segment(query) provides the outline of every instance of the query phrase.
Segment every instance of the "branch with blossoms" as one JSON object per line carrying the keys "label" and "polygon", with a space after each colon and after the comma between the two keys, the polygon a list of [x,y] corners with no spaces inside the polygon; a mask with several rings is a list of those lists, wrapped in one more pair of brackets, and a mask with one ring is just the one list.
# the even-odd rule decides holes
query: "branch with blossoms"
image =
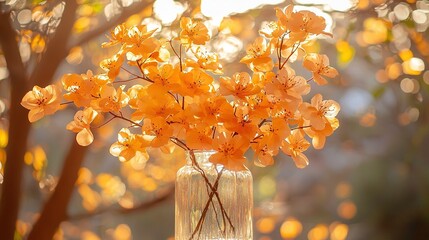
{"label": "branch with blossoms", "polygon": [[[111,57],[102,61],[100,65],[104,73],[94,75],[90,72],[83,74],[68,74],[62,77],[62,84],[65,91],[63,98],[80,109],[66,128],[76,133],[76,141],[83,146],[89,145],[95,140],[90,128],[97,115],[112,115],[106,124],[115,119],[120,119],[132,126],[119,130],[118,141],[112,144],[109,152],[123,162],[136,158],[148,158],[147,149],[164,147],[171,142],[190,152],[193,165],[202,175],[206,183],[209,197],[206,207],[218,203],[222,219],[229,219],[216,189],[222,171],[214,183],[210,182],[192,154],[194,150],[215,150],[208,160],[229,170],[238,171],[243,170],[246,159],[243,154],[251,148],[254,152],[258,165],[266,166],[274,164],[274,158],[281,151],[292,158],[298,168],[304,168],[310,163],[304,153],[312,144],[315,149],[323,149],[326,139],[340,126],[336,117],[341,106],[333,100],[324,100],[321,94],[314,94],[310,102],[304,102],[303,97],[311,92],[310,80],[298,75],[289,64],[293,61],[302,61],[304,67],[310,71],[315,84],[323,85],[328,82],[324,77],[333,78],[339,73],[330,66],[328,56],[305,51],[303,47],[314,35],[332,35],[323,31],[326,26],[324,19],[310,11],[294,11],[292,4],[283,9],[276,8],[277,21],[271,22],[260,31],[261,36],[246,48],[246,55],[239,61],[249,66],[250,72],[238,72],[230,76],[224,76],[218,55],[204,46],[211,40],[208,29],[202,20],[184,17],[180,21],[180,31],[175,39],[164,39],[158,36],[156,30],[149,30],[146,25],[134,26],[119,25],[112,31],[110,40],[101,47],[120,45],[119,50]],[[30,110],[28,117],[32,123],[47,115],[55,113],[60,107],[61,90],[53,84],[43,88],[36,86],[23,97],[22,105]],[[118,78],[121,71],[131,76],[135,84],[130,85],[128,80]],[[204,218],[203,213],[192,238],[201,231]],[[133,112],[128,116],[124,116],[125,108]],[[114,83],[129,83],[116,88]],[[235,228],[229,220],[229,227]],[[223,228],[227,229],[225,220]]]}

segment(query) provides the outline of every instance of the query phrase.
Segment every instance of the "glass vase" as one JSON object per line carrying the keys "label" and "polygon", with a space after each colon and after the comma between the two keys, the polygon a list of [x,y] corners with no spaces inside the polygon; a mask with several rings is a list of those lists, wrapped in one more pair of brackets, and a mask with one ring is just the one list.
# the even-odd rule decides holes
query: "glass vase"
{"label": "glass vase", "polygon": [[196,151],[187,153],[187,162],[185,166],[178,170],[177,174],[175,190],[175,240],[203,239],[238,239],[249,240],[253,239],[252,222],[253,196],[253,182],[251,172],[247,169],[240,171],[233,171],[224,169],[223,165],[219,164],[215,165],[209,162],[209,157],[216,152],[213,151]]}

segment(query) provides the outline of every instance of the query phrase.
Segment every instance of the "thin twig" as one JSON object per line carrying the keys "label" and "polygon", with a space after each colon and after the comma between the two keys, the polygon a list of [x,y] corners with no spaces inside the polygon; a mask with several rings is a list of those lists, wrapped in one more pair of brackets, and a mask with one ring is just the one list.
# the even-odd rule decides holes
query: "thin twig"
{"label": "thin twig", "polygon": [[122,66],[121,65],[121,69],[122,69],[128,73],[136,77],[141,78],[142,78],[142,77],[134,73]]}
{"label": "thin twig", "polygon": [[65,105],[75,103],[72,101],[68,101],[70,102],[65,102],[59,104],[61,105]]}
{"label": "thin twig", "polygon": [[290,54],[286,59],[282,65],[280,69],[282,69],[284,66],[289,60],[293,54],[297,51],[299,47],[301,42],[298,42],[298,43],[294,45]]}
{"label": "thin twig", "polygon": [[133,78],[132,78],[124,80],[120,80],[113,82],[116,83],[124,83],[132,81],[138,79],[144,79],[140,77],[135,77]]}
{"label": "thin twig", "polygon": [[184,110],[185,106],[185,96],[182,96],[182,110]]}
{"label": "thin twig", "polygon": [[308,126],[302,126],[291,128],[291,132],[292,130],[303,129],[311,127],[311,125],[306,125]]}
{"label": "thin twig", "polygon": [[142,127],[142,125],[127,118],[123,116],[121,112],[120,111],[120,115],[118,115],[113,112],[109,111],[109,113],[117,118],[119,118],[126,121],[131,123],[132,125]]}
{"label": "thin twig", "polygon": [[280,47],[278,49],[278,59],[279,69],[283,68],[282,67],[281,65],[282,53],[282,48],[285,35],[286,34],[282,35],[281,40]]}
{"label": "thin twig", "polygon": [[94,127],[95,128],[100,128],[104,126],[110,122],[114,119],[118,117],[114,116],[113,117],[109,119],[109,120],[102,124],[98,126]]}
{"label": "thin twig", "polygon": [[[211,203],[214,195],[215,195],[215,191],[217,191],[218,186],[220,177],[221,177],[224,168],[221,168],[223,169],[219,172],[214,185],[214,190],[210,193],[209,198],[202,212],[202,214],[193,233],[192,234],[190,239],[193,239],[196,233],[199,231],[199,233],[201,233],[202,227],[203,222],[207,213],[208,209],[210,205],[210,201]],[[225,222],[224,223],[225,225]]]}
{"label": "thin twig", "polygon": [[180,69],[181,73],[183,71],[182,62],[181,52],[182,48],[182,44],[180,44],[180,53],[179,55],[173,46],[172,41],[172,39],[170,39],[169,44],[173,51],[175,55],[179,58],[180,65]]}

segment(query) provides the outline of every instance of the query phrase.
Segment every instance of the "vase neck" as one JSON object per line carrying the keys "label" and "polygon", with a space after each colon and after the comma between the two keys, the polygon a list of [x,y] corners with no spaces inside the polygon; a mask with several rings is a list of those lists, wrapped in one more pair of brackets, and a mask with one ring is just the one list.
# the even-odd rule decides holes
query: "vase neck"
{"label": "vase neck", "polygon": [[205,164],[210,163],[209,160],[210,156],[214,154],[217,151],[211,150],[193,150],[192,152],[190,151],[187,152],[187,165],[193,165],[192,156],[192,154],[195,158],[195,161],[199,164]]}

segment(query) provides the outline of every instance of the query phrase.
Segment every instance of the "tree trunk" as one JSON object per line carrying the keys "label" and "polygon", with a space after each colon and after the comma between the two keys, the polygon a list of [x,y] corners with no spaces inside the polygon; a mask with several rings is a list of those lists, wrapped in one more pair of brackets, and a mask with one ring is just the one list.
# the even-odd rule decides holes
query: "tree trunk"
{"label": "tree trunk", "polygon": [[9,13],[0,13],[0,40],[6,61],[10,76],[11,94],[9,116],[9,131],[8,129],[9,141],[6,151],[7,159],[4,170],[4,181],[2,185],[2,192],[0,204],[0,238],[6,240],[10,240],[14,239],[15,229],[18,213],[21,194],[22,173],[24,162],[23,160],[26,149],[27,138],[29,133],[30,125],[27,118],[27,110],[20,106],[20,100],[28,90],[26,71],[20,56],[16,40],[16,33],[12,27]]}
{"label": "tree trunk", "polygon": [[78,177],[78,172],[81,166],[88,148],[80,146],[73,140],[73,144],[68,153],[63,166],[58,183],[54,191],[44,206],[40,216],[33,227],[28,237],[28,240],[33,240],[52,239],[59,226],[62,221],[66,220],[67,216],[67,209],[74,189],[75,183]]}

